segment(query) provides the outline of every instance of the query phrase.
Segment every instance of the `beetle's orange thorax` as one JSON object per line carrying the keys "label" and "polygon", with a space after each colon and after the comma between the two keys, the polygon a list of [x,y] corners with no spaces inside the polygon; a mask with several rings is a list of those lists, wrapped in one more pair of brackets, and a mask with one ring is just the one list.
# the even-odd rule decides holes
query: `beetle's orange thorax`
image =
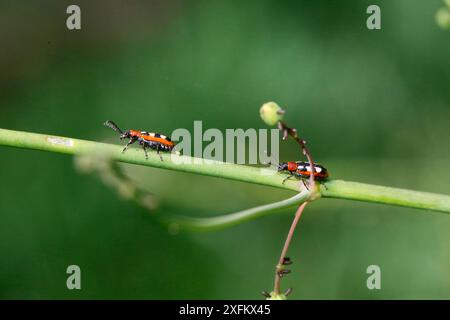
{"label": "beetle's orange thorax", "polygon": [[296,171],[298,167],[297,163],[295,162],[288,162],[287,165],[287,170],[290,171]]}
{"label": "beetle's orange thorax", "polygon": [[129,130],[130,135],[135,137],[139,137],[141,134],[141,132],[137,130]]}

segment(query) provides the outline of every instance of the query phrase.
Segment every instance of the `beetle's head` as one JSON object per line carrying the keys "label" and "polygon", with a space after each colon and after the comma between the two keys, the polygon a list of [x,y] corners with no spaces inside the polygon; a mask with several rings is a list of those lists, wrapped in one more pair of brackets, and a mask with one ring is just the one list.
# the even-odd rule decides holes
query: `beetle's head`
{"label": "beetle's head", "polygon": [[128,140],[131,136],[130,131],[124,131],[126,132],[122,132],[119,137],[120,137],[121,141],[123,139],[127,139],[128,137]]}
{"label": "beetle's head", "polygon": [[288,169],[288,164],[286,162],[282,162],[278,164],[278,171],[283,171]]}

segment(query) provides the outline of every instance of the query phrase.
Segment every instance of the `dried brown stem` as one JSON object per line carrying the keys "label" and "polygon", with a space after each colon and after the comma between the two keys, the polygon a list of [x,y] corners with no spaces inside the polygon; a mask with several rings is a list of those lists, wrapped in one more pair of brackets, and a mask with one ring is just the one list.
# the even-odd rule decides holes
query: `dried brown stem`
{"label": "dried brown stem", "polygon": [[[280,291],[281,279],[285,274],[290,272],[290,270],[285,269],[285,266],[292,263],[286,256],[287,252],[293,236],[293,234],[303,211],[308,202],[304,202],[297,210],[296,214],[290,228],[275,271],[274,292],[275,295],[280,295]],[[299,137],[297,130],[295,128],[291,128],[281,121],[278,121],[278,127],[283,135],[283,141],[289,136],[295,140],[299,144],[303,154],[307,159],[310,165],[311,170],[311,174],[309,178],[309,188],[315,191],[316,187],[314,181],[314,175],[315,171],[313,159],[311,153],[306,145],[306,141]],[[285,295],[290,293],[291,289],[287,290]]]}
{"label": "dried brown stem", "polygon": [[[285,266],[291,263],[290,259],[287,259],[286,255],[290,245],[295,229],[300,219],[302,213],[304,209],[308,202],[304,202],[297,210],[286,239],[281,253],[280,258],[276,267],[274,286],[274,293],[279,296],[280,292],[280,287],[281,279],[286,272]],[[286,291],[290,293],[290,290]]]}

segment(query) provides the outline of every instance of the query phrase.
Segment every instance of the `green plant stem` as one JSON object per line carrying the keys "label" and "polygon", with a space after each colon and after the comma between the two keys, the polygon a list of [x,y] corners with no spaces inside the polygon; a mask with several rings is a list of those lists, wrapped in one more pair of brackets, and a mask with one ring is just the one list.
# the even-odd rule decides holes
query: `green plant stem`
{"label": "green plant stem", "polygon": [[353,200],[357,200],[367,202],[373,202],[408,207],[421,209],[425,209],[450,213],[450,196],[440,194],[415,191],[404,189],[381,186],[340,180],[332,180],[326,184],[326,189],[322,187],[321,190],[322,197]]}
{"label": "green plant stem", "polygon": [[117,161],[127,163],[159,168],[192,173],[229,179],[298,191],[299,187],[299,183],[292,180],[282,184],[284,176],[276,174],[274,170],[264,169],[268,174],[263,174],[262,168],[234,164],[208,160],[208,163],[202,163],[203,159],[185,156],[179,156],[173,153],[161,153],[163,160],[162,162],[156,152],[149,151],[149,159],[145,159],[144,153],[142,149],[137,147],[129,149],[126,153],[122,153],[123,146],[90,141],[56,136],[1,129],[0,130],[0,145],[4,145],[14,147],[47,151],[71,155],[100,154]]}
{"label": "green plant stem", "polygon": [[[162,162],[155,152],[150,152],[148,161],[144,156],[143,151],[139,149],[132,149],[123,154],[122,146],[56,136],[0,129],[0,145],[53,152],[73,155],[94,154],[101,154],[117,161],[127,163],[192,173],[234,180],[296,191],[300,190],[301,182],[289,180],[282,184],[285,174],[264,174],[261,168],[211,161],[207,164],[203,163],[201,159],[164,153]],[[438,211],[450,213],[450,196],[446,195],[422,192],[339,180],[331,180],[320,186],[321,197],[356,200],[367,202],[372,202]],[[239,220],[242,215],[236,215]],[[186,163],[180,164],[181,160]]]}
{"label": "green plant stem", "polygon": [[174,215],[169,217],[164,217],[162,221],[169,224],[170,227],[176,230],[181,229],[187,229],[195,231],[211,231],[228,227],[268,215],[283,209],[293,207],[305,202],[309,196],[309,191],[306,190],[288,199],[248,209],[233,213],[220,216],[203,218],[198,218]]}
{"label": "green plant stem", "polygon": [[126,175],[121,167],[116,162],[102,156],[90,155],[84,155],[75,157],[75,164],[77,169],[81,172],[88,174],[96,173],[105,185],[116,191],[120,197],[134,202],[151,213],[151,217],[168,227],[171,232],[176,233],[182,230],[199,231],[211,231],[228,227],[267,215],[285,208],[296,206],[310,198],[310,191],[306,189],[292,197],[288,199],[260,206],[234,213],[219,216],[199,218],[177,215],[166,211],[163,215],[155,213],[155,209],[158,207],[158,202],[154,195],[146,190]]}

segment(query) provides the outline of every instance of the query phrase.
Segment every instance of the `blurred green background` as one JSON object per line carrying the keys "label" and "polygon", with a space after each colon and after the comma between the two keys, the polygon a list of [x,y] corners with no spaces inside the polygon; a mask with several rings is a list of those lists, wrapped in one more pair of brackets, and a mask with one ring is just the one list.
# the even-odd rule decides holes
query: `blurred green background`
{"label": "blurred green background", "polygon": [[[119,142],[115,134],[101,125],[107,118],[117,121],[121,126],[168,133],[177,128],[193,128],[193,120],[202,120],[204,128],[265,128],[257,113],[261,104],[272,99],[288,110],[287,122],[301,131],[317,160],[326,166],[334,178],[449,194],[450,32],[440,29],[434,21],[435,12],[444,5],[441,1],[155,1],[76,1],[82,12],[82,31],[66,30],[66,1],[38,1],[27,3],[0,1],[0,127],[100,141]],[[78,174],[70,156],[0,147],[0,299],[25,299],[110,299],[260,299],[259,291],[272,289],[273,271],[293,216],[292,210],[217,232],[170,234],[144,210],[119,198],[95,176]],[[412,298],[441,299],[450,297],[450,215],[351,201],[323,199],[306,208],[288,255],[294,260],[291,273],[282,283],[283,288],[294,287],[292,299],[401,299]],[[290,197],[290,192],[231,181],[141,167],[124,165],[127,173],[158,195],[163,204],[156,214],[172,213],[210,217]],[[381,6],[382,30],[370,31],[366,28],[366,7],[372,3]],[[366,268],[373,263],[382,267],[382,290],[366,289]],[[66,289],[66,268],[73,263],[82,269],[82,290]],[[295,143],[282,143],[282,160],[300,159]]]}

